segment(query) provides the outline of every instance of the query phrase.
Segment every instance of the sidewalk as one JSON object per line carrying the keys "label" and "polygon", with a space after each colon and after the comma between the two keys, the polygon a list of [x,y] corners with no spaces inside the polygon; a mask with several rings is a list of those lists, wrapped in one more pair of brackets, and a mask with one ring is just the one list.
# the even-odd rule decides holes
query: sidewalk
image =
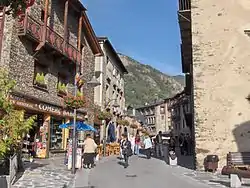
{"label": "sidewalk", "polygon": [[21,175],[20,179],[16,180],[16,182],[13,187],[14,188],[36,188],[40,187],[49,188],[71,188],[73,187],[74,177],[64,164],[64,156],[55,156],[57,157],[52,157],[48,159],[35,159],[34,163],[29,163],[26,167],[25,172]]}

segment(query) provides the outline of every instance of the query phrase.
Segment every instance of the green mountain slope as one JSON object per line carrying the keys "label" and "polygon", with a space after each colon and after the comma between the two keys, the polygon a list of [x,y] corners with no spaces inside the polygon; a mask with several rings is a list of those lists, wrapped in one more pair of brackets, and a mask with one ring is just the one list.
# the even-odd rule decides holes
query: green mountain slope
{"label": "green mountain slope", "polygon": [[179,92],[183,90],[183,85],[180,83],[184,83],[184,77],[180,75],[175,77],[169,76],[150,66],[142,64],[135,60],[123,54],[119,54],[119,56],[126,67],[129,73],[125,77],[125,91],[126,105],[132,105],[136,107],[144,105],[146,102],[150,103],[157,99],[162,99],[170,97]]}

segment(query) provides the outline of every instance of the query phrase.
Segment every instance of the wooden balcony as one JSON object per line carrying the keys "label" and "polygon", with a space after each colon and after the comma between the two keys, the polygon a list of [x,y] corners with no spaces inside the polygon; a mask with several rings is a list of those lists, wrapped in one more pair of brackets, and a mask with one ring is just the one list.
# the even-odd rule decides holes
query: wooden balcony
{"label": "wooden balcony", "polygon": [[[56,51],[59,54],[69,59],[69,60],[74,62],[80,64],[81,60],[81,53],[73,46],[66,41],[65,42],[64,38],[47,26],[46,29],[46,41],[45,46],[50,48],[52,51]],[[30,39],[37,42],[41,42],[42,40],[43,29],[43,25],[36,20],[30,16],[26,14],[23,20],[17,22],[18,36],[26,36]]]}
{"label": "wooden balcony", "polygon": [[181,45],[182,61],[182,72],[185,73],[189,73],[190,71],[190,66],[192,63],[192,41],[191,22],[191,0],[179,0],[178,20],[179,20],[180,31],[182,43]]}
{"label": "wooden balcony", "polygon": [[182,11],[191,10],[191,0],[179,0],[179,11]]}

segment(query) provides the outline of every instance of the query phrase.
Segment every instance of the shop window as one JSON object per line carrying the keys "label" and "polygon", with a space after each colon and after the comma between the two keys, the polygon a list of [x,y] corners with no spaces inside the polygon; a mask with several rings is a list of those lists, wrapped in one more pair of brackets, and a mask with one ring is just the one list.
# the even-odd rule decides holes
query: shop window
{"label": "shop window", "polygon": [[34,76],[33,82],[34,86],[36,86],[40,89],[47,89],[47,85],[46,76],[48,72],[48,67],[39,63],[38,61],[35,61],[35,65]]}
{"label": "shop window", "polygon": [[62,141],[63,137],[62,133],[62,129],[58,127],[62,124],[66,122],[65,121],[64,119],[54,118],[56,117],[51,117],[50,126],[50,150],[62,150],[63,148]]}

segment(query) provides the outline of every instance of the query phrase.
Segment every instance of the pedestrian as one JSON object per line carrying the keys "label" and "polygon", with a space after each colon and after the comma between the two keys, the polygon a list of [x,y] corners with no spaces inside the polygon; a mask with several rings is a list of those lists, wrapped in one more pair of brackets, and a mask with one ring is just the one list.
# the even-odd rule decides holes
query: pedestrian
{"label": "pedestrian", "polygon": [[84,168],[93,168],[94,166],[94,159],[96,155],[97,144],[95,142],[92,138],[90,134],[88,134],[87,133],[86,138],[83,144],[84,149],[83,156],[84,160],[83,163]]}
{"label": "pedestrian", "polygon": [[135,138],[135,146],[134,153],[135,155],[139,155],[140,151],[139,153],[140,147],[140,143],[141,141],[139,132],[137,132]]}
{"label": "pedestrian", "polygon": [[122,137],[123,137],[121,146],[122,150],[122,154],[124,158],[125,164],[124,163],[124,168],[126,168],[130,165],[128,164],[129,158],[132,154],[131,143],[128,139],[128,138],[127,134],[123,134]]}
{"label": "pedestrian", "polygon": [[152,143],[151,139],[147,133],[145,136],[144,143],[143,141],[145,153],[147,157],[148,160],[149,158],[150,160],[151,156]]}
{"label": "pedestrian", "polygon": [[159,131],[159,132],[156,137],[155,141],[156,153],[156,157],[160,158],[163,157],[163,142],[162,135],[162,131]]}
{"label": "pedestrian", "polygon": [[179,137],[179,144],[181,155],[184,155],[184,135],[182,132]]}
{"label": "pedestrian", "polygon": [[134,154],[135,148],[135,138],[134,134],[131,134],[130,139],[129,139],[131,143],[132,154]]}
{"label": "pedestrian", "polygon": [[171,135],[169,143],[170,151],[174,151],[175,153],[175,138],[172,136]]}

